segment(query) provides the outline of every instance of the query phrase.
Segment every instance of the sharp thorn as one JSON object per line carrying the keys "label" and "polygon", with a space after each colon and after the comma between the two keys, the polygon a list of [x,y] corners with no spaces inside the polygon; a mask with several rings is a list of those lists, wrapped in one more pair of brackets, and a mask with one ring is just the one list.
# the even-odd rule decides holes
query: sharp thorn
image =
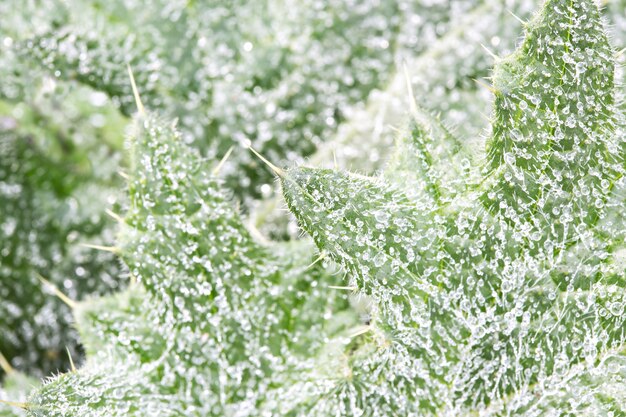
{"label": "sharp thorn", "polygon": [[320,261],[324,259],[327,255],[327,253],[325,252],[321,252],[319,256],[310,264],[304,269],[304,271],[308,271],[310,269]]}
{"label": "sharp thorn", "polygon": [[343,290],[356,291],[358,288],[355,286],[328,286],[328,288],[333,289],[339,290]]}
{"label": "sharp thorn", "polygon": [[247,222],[247,227],[253,237],[254,237],[263,245],[269,245],[270,241],[262,234],[254,224],[251,220]]}
{"label": "sharp thorn", "polygon": [[514,13],[514,12],[509,9],[507,9],[507,12],[510,14],[524,26],[528,25],[527,24],[527,22],[525,21]]}
{"label": "sharp thorn", "polygon": [[495,61],[499,61],[500,59],[500,57],[490,50],[488,47],[481,43],[480,45]]}
{"label": "sharp thorn", "polygon": [[81,243],[80,246],[103,251],[110,252],[119,255],[121,251],[120,252],[120,248],[112,246],[94,245],[96,244]]}
{"label": "sharp thorn", "polygon": [[490,91],[491,93],[496,94],[497,90],[493,87],[477,79],[474,79],[473,77],[473,81],[474,81],[480,86]]}
{"label": "sharp thorn", "polygon": [[109,209],[105,209],[105,213],[120,223],[124,223],[124,219],[120,216]]}
{"label": "sharp thorn", "polygon": [[403,130],[397,127],[392,125],[388,125],[389,129],[390,129],[397,133],[401,134],[406,133]]}
{"label": "sharp thorn", "polygon": [[212,174],[213,176],[217,176],[219,173],[221,169],[232,153],[232,152],[234,148],[232,145],[227,151],[223,157],[222,157],[217,166],[213,169]]}
{"label": "sharp thorn", "polygon": [[28,411],[29,405],[28,403],[20,402],[9,401],[0,399],[0,403],[1,403],[14,407],[20,408]]}
{"label": "sharp thorn", "polygon": [[403,68],[405,79],[406,85],[407,87],[410,110],[413,115],[417,115],[418,113],[417,105],[413,91],[412,86],[411,79],[408,68],[406,62],[403,63]]}
{"label": "sharp thorn", "polygon": [[73,310],[77,307],[77,303],[57,288],[57,286],[46,279],[42,276],[36,272],[37,277],[44,286],[46,286],[53,291],[54,294]]}
{"label": "sharp thorn", "polygon": [[69,348],[66,345],[66,350],[70,364],[70,368],[72,372],[76,372],[77,370],[74,363],[73,359],[70,352]]}
{"label": "sharp thorn", "polygon": [[133,73],[131,68],[129,64],[127,64],[128,76],[129,74],[132,89],[137,108],[140,115],[144,115],[145,114],[145,110],[140,98]]}
{"label": "sharp thorn", "polygon": [[626,48],[624,48],[619,51],[615,53],[614,58],[618,58],[622,56],[626,51]]}
{"label": "sharp thorn", "polygon": [[368,326],[362,326],[364,327],[355,331],[348,336],[351,338],[353,338],[366,333],[370,331],[372,327]]}
{"label": "sharp thorn", "polygon": [[334,150],[333,148],[332,153],[333,155],[334,169],[337,170],[339,169],[337,161],[336,152],[335,148]]}
{"label": "sharp thorn", "polygon": [[129,175],[123,171],[119,170],[118,173],[121,177],[128,181],[132,180],[131,179],[130,175]]}
{"label": "sharp thorn", "polygon": [[285,177],[285,171],[273,164],[254,149],[250,146],[249,149],[263,162],[278,176],[282,178]]}
{"label": "sharp thorn", "polygon": [[2,353],[0,351],[0,369],[2,369],[7,375],[12,373],[15,372],[14,368],[12,367],[10,363]]}

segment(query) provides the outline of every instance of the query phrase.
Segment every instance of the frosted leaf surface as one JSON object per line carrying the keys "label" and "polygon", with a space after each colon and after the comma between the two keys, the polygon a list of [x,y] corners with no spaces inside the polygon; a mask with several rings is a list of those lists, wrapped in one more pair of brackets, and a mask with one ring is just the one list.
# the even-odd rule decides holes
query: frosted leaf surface
{"label": "frosted leaf surface", "polygon": [[[149,415],[152,410],[162,415],[253,415],[267,399],[264,392],[288,382],[293,372],[309,369],[308,356],[318,351],[337,333],[345,332],[358,323],[359,318],[348,310],[348,295],[341,292],[328,293],[326,287],[332,279],[319,264],[310,267],[312,247],[305,241],[264,247],[255,242],[221,189],[221,184],[197,153],[181,141],[181,135],[172,124],[150,114],[138,117],[128,145],[131,162],[129,186],[129,205],[119,237],[121,255],[138,284],[120,294],[80,303],[76,309],[77,325],[89,357],[78,372],[67,373],[45,385],[30,401],[32,415],[90,415],[97,416]],[[330,312],[339,314],[331,321]]]}
{"label": "frosted leaf surface", "polygon": [[[495,95],[494,119],[484,164],[471,166],[464,188],[445,187],[445,170],[437,170],[431,154],[454,146],[456,139],[439,134],[417,117],[398,141],[398,151],[382,178],[368,178],[321,169],[297,168],[287,171],[282,180],[284,196],[303,229],[312,236],[319,248],[344,267],[360,292],[372,299],[377,318],[356,349],[347,349],[349,378],[331,377],[313,383],[311,400],[293,406],[298,410],[314,410],[321,415],[366,412],[370,415],[462,415],[473,412],[483,415],[607,415],[624,411],[624,282],[622,223],[615,218],[624,208],[615,198],[623,193],[623,116],[615,108],[614,53],[603,30],[597,7],[593,2],[548,1],[530,23],[524,40],[515,53],[497,63],[493,76]],[[368,369],[387,354],[406,366],[399,369],[393,359]],[[410,370],[415,372],[408,383],[403,377]],[[460,168],[452,157],[453,170]],[[414,171],[407,170],[411,159]]]}
{"label": "frosted leaf surface", "polygon": [[104,213],[104,208],[117,202],[119,179],[116,172],[120,157],[119,150],[123,122],[108,100],[93,102],[102,97],[87,87],[72,91],[66,84],[57,84],[49,79],[39,83],[34,81],[24,102],[15,105],[0,99],[0,282],[0,350],[18,369],[40,376],[68,367],[65,345],[78,357],[76,335],[70,325],[72,321],[71,312],[38,278],[37,274],[42,275],[73,299],[89,294],[101,294],[118,287],[124,279],[115,256],[83,247],[82,243],[109,244],[114,239],[113,220]]}
{"label": "frosted leaf surface", "polygon": [[[16,402],[25,402],[32,389],[40,384],[35,380],[19,372],[12,372],[4,378],[2,388],[0,388],[0,400]],[[20,408],[8,405],[9,404],[0,403],[0,417],[26,417],[26,411]]]}
{"label": "frosted leaf surface", "polygon": [[[381,176],[369,177],[317,168],[294,168],[281,172],[281,182],[289,208],[326,258],[308,268],[314,253],[309,246],[261,245],[252,238],[200,154],[184,145],[184,135],[169,122],[149,113],[138,118],[130,143],[129,205],[119,239],[121,254],[137,284],[125,293],[78,307],[78,330],[84,335],[90,358],[78,372],[65,373],[34,393],[29,402],[32,416],[254,415],[326,416],[331,415],[617,415],[624,412],[624,304],[623,194],[623,116],[614,80],[614,50],[609,46],[595,3],[548,0],[529,27],[519,52],[499,62],[494,71],[495,110],[484,160],[468,157],[457,139],[431,113],[413,113],[407,129],[398,139],[398,151]],[[330,260],[342,267],[342,273],[330,277],[321,264]],[[249,40],[242,49],[254,52],[255,44]],[[444,155],[455,168],[445,169]]]}
{"label": "frosted leaf surface", "polygon": [[[56,28],[44,28],[16,43],[24,58],[42,65],[43,70],[62,79],[72,79],[107,93],[117,102],[126,116],[132,112],[133,101],[124,66],[130,62],[135,72],[140,91],[149,107],[161,109],[170,117],[178,117],[185,141],[192,142],[210,158],[220,156],[233,144],[244,144],[248,141],[274,161],[286,161],[311,154],[322,142],[333,136],[338,126],[371,92],[387,83],[390,68],[406,54],[417,55],[445,33],[451,23],[480,2],[474,0],[451,3],[444,1],[366,1],[356,5],[342,0],[322,3],[307,0],[295,6],[282,0],[273,0],[263,5],[247,2],[139,2],[130,0],[74,2],[58,8],[63,11]],[[243,195],[259,195],[260,187],[269,182],[268,176],[246,152],[240,152],[226,170],[229,185]]]}

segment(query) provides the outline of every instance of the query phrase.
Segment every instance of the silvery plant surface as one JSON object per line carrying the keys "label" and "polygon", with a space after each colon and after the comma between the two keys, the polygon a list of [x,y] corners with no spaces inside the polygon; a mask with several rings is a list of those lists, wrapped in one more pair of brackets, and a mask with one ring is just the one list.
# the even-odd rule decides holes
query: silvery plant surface
{"label": "silvery plant surface", "polygon": [[[117,246],[108,249],[122,258],[132,282],[128,289],[112,296],[70,303],[88,358],[79,368],[53,377],[13,406],[30,416],[464,416],[616,416],[626,413],[626,377],[624,205],[624,119],[615,76],[618,51],[610,44],[598,6],[592,1],[548,0],[525,26],[525,37],[513,54],[497,60],[489,87],[495,98],[488,140],[480,151],[470,139],[456,137],[445,125],[415,103],[410,106],[410,121],[397,136],[396,149],[382,173],[375,177],[322,168],[298,167],[285,170],[269,164],[279,179],[288,208],[318,248],[319,258],[308,240],[260,245],[245,227],[220,178],[220,165],[210,167],[197,151],[187,146],[175,123],[140,107],[126,146],[128,202],[119,216]],[[10,382],[22,377],[13,370]]]}

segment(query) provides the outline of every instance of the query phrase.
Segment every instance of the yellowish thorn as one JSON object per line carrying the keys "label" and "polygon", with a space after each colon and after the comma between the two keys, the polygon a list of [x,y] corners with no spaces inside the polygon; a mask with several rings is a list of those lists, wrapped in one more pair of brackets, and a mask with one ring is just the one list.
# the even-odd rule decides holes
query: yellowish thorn
{"label": "yellowish thorn", "polygon": [[121,253],[120,248],[112,246],[108,246],[98,245],[93,244],[81,243],[80,246],[103,251],[110,252],[118,255]]}
{"label": "yellowish thorn", "polygon": [[497,90],[493,87],[477,79],[473,79],[478,85],[489,90],[491,93],[496,94]]}
{"label": "yellowish thorn", "polygon": [[1,403],[14,407],[20,408],[26,410],[29,408],[29,404],[28,403],[20,402],[9,401],[0,399],[0,403]]}
{"label": "yellowish thorn", "polygon": [[413,115],[417,115],[418,113],[417,103],[416,102],[412,87],[411,79],[408,68],[405,61],[403,64],[403,69],[407,88],[408,92],[408,95],[410,110]]}
{"label": "yellowish thorn", "polygon": [[332,151],[333,155],[334,169],[337,170],[339,169],[336,156],[336,151],[334,148]]}
{"label": "yellowish thorn", "polygon": [[105,209],[105,213],[120,223],[124,223],[124,219],[120,216],[109,209]]}
{"label": "yellowish thorn", "polygon": [[121,177],[128,181],[132,180],[131,179],[130,175],[129,175],[123,171],[119,170],[118,173]]}
{"label": "yellowish thorn", "polygon": [[70,368],[72,372],[76,372],[77,370],[74,363],[73,359],[70,352],[69,348],[66,345],[66,350],[70,364]]}
{"label": "yellowish thorn", "polygon": [[399,134],[404,134],[405,132],[401,129],[397,127],[392,125],[388,125],[389,128],[393,131]]}
{"label": "yellowish thorn", "polygon": [[614,54],[614,58],[618,58],[622,56],[626,51],[626,48],[624,48]]}
{"label": "yellowish thorn", "polygon": [[524,26],[528,25],[527,24],[527,22],[522,19],[522,18],[518,16],[513,12],[512,11],[507,9],[508,13],[510,14]]}
{"label": "yellowish thorn", "polygon": [[247,227],[251,234],[253,236],[263,245],[269,245],[270,241],[261,233],[252,221],[248,221],[247,223]]}
{"label": "yellowish thorn", "polygon": [[273,164],[268,160],[251,147],[248,148],[263,162],[278,176],[282,178],[285,177],[285,171]]}
{"label": "yellowish thorn", "polygon": [[500,59],[500,57],[490,50],[488,47],[481,43],[480,45],[495,61],[499,61]]}
{"label": "yellowish thorn", "polygon": [[134,97],[138,111],[140,115],[144,115],[145,114],[145,110],[140,98],[132,70],[129,64],[127,66],[128,74],[130,78],[131,85],[133,92]]}
{"label": "yellowish thorn", "polygon": [[349,335],[350,338],[353,338],[359,336],[368,332],[372,329],[371,328],[370,326],[363,326],[359,329],[358,329]]}
{"label": "yellowish thorn", "polygon": [[328,286],[328,288],[332,289],[341,290],[356,291],[358,288],[355,286]]}
{"label": "yellowish thorn", "polygon": [[234,147],[231,146],[227,151],[226,153],[221,159],[218,164],[214,169],[212,172],[212,176],[217,176],[219,173],[221,169],[232,153]]}
{"label": "yellowish thorn", "polygon": [[16,371],[14,369],[4,355],[0,352],[0,369],[2,369],[7,375],[12,373]]}
{"label": "yellowish thorn", "polygon": [[327,253],[325,252],[321,252],[319,256],[310,264],[306,267],[304,271],[306,271],[313,267],[315,265],[322,260],[327,256]]}
{"label": "yellowish thorn", "polygon": [[57,286],[44,278],[44,277],[37,273],[35,273],[40,281],[43,285],[48,287],[53,293],[67,305],[72,309],[74,309],[77,307],[77,303],[57,288]]}

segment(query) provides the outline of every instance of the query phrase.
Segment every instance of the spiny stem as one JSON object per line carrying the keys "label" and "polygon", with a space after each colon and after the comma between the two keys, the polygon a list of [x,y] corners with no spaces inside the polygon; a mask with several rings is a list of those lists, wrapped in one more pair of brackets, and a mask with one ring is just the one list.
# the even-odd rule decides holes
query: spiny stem
{"label": "spiny stem", "polygon": [[36,272],[36,274],[41,283],[51,289],[56,296],[72,309],[74,309],[77,307],[77,303],[57,288],[57,286],[46,279],[42,276]]}

